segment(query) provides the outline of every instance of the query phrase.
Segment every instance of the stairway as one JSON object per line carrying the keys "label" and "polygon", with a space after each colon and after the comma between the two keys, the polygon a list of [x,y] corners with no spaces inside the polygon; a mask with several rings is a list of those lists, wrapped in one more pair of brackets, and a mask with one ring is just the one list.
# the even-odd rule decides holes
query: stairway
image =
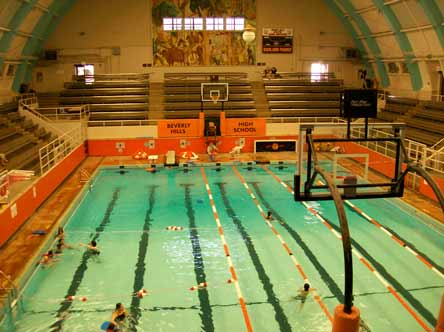
{"label": "stairway", "polygon": [[258,118],[259,117],[270,117],[272,116],[268,106],[268,101],[264,87],[264,85],[262,81],[255,81],[251,83],[253,95],[255,101],[255,105]]}
{"label": "stairway", "polygon": [[148,117],[150,119],[163,119],[164,117],[164,87],[163,83],[157,82],[150,82],[150,99]]}

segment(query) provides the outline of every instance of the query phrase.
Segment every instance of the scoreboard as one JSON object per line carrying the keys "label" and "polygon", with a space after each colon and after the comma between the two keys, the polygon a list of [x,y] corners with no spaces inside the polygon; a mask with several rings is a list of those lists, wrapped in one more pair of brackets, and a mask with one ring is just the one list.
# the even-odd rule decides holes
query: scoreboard
{"label": "scoreboard", "polygon": [[263,28],[262,41],[262,53],[293,53],[293,28]]}

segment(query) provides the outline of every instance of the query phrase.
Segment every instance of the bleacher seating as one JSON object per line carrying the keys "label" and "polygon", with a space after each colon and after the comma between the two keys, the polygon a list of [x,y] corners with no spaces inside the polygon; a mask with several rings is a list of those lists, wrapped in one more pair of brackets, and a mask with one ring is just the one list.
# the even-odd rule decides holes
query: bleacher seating
{"label": "bleacher seating", "polygon": [[[173,73],[169,74],[165,74],[164,89],[164,116],[167,118],[194,118],[198,117],[201,110],[201,83],[229,83],[229,94],[228,101],[224,102],[223,106],[227,117],[255,117],[256,113],[255,102],[253,96],[251,84],[248,80],[247,74],[243,73]],[[203,102],[203,111],[209,116],[216,116],[222,108],[222,104],[219,101],[216,105],[212,102]]]}
{"label": "bleacher seating", "polygon": [[[149,97],[149,79],[148,75],[129,74],[112,74],[108,75],[103,74],[90,77],[74,77],[72,82],[65,83],[65,89],[60,94],[59,101],[61,106],[78,106],[88,104],[90,105],[90,120],[141,120],[148,119]],[[94,82],[87,82],[93,77]]]}
{"label": "bleacher seating", "polygon": [[405,138],[419,142],[427,145],[432,146],[444,138],[444,103],[438,102],[421,101],[411,98],[389,96],[386,100],[386,107],[378,113],[378,119],[393,122],[405,122],[407,125],[405,134]]}
{"label": "bleacher seating", "polygon": [[330,117],[339,116],[340,108],[340,94],[343,88],[343,81],[335,79],[330,75],[323,76],[318,80],[312,80],[311,76],[307,76],[307,73],[282,73],[276,76],[265,78],[263,80],[265,90],[272,116],[276,116],[283,117],[287,116],[296,117]]}
{"label": "bleacher seating", "polygon": [[415,111],[412,117],[406,120],[408,126],[406,132],[406,137],[423,143],[432,146],[442,139],[444,138],[444,103],[421,102]]}
{"label": "bleacher seating", "polygon": [[26,119],[19,114],[17,103],[11,103],[0,105],[0,153],[4,153],[8,161],[6,169],[24,169],[38,171],[39,167],[39,149],[51,139],[51,134],[31,121]]}
{"label": "bleacher seating", "polygon": [[417,100],[409,98],[389,97],[386,100],[386,104],[385,108],[381,110],[378,114],[378,119],[391,122],[402,120],[402,117],[406,115],[411,110],[415,108],[418,102]]}

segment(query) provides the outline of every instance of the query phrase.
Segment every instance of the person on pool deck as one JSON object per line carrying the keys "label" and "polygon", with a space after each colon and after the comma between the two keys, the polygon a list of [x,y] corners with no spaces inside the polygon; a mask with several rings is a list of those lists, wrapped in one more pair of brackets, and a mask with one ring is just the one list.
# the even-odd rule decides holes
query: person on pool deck
{"label": "person on pool deck", "polygon": [[80,247],[81,246],[87,247],[88,250],[91,255],[98,256],[100,253],[100,251],[98,247],[97,246],[97,242],[94,240],[93,240],[89,243],[91,244],[86,244],[80,243]]}
{"label": "person on pool deck", "polygon": [[208,143],[207,152],[210,158],[210,161],[215,161],[215,156],[217,152],[218,149],[216,145],[212,142]]}
{"label": "person on pool deck", "polygon": [[118,303],[117,302],[115,311],[112,313],[111,322],[116,325],[118,326],[122,324],[128,316],[129,314],[127,310],[125,308],[122,303]]}

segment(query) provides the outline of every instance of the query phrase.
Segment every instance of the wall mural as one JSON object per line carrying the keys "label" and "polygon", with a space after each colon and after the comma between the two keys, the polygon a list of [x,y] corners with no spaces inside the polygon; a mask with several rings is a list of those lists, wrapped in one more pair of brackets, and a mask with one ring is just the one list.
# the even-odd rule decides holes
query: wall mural
{"label": "wall mural", "polygon": [[242,37],[243,31],[209,31],[205,30],[199,31],[182,30],[174,31],[163,31],[163,18],[167,17],[178,18],[193,18],[220,17],[245,17],[245,29],[256,32],[256,0],[152,0],[153,36],[153,58],[155,66],[182,66],[205,65],[254,65],[256,61],[256,41],[246,43]]}

